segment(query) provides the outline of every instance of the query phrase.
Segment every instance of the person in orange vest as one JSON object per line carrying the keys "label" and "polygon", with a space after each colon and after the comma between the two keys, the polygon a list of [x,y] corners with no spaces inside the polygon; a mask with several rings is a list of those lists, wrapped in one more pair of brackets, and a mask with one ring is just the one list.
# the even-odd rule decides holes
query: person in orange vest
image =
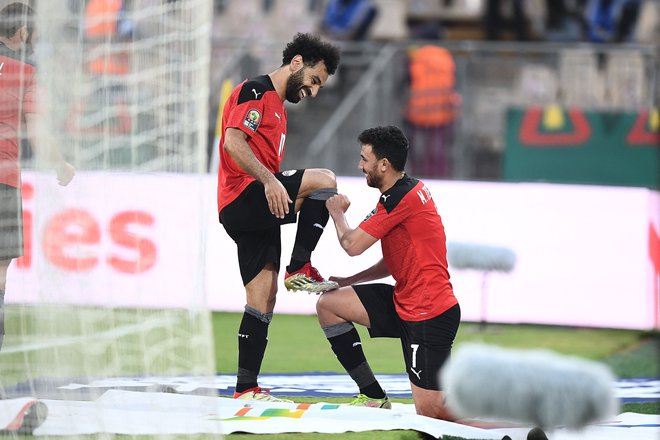
{"label": "person in orange vest", "polygon": [[410,50],[408,58],[408,65],[410,80],[409,94],[405,114],[406,125],[411,144],[412,171],[418,175],[429,177],[448,177],[451,171],[450,162],[450,149],[453,136],[453,126],[459,110],[461,100],[459,95],[455,90],[455,66],[454,59],[450,52],[444,48],[432,44]]}
{"label": "person in orange vest", "polygon": [[87,63],[88,72],[100,75],[104,74],[117,75],[124,75],[130,72],[130,60],[128,52],[114,49],[111,44],[131,41],[133,36],[133,24],[125,18],[125,14],[127,6],[126,2],[122,0],[90,0],[85,4],[84,17],[84,31],[85,41],[91,44],[89,53],[93,52],[95,48],[110,42],[109,50],[104,50],[100,55],[92,57]]}

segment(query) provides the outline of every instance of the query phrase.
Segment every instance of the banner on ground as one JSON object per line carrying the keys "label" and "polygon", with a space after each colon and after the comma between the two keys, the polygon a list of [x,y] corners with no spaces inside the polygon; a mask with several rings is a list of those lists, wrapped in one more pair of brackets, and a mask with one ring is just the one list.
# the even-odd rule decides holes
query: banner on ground
{"label": "banner on ground", "polygon": [[[263,434],[268,433],[307,432],[334,433],[405,429],[419,431],[441,439],[444,435],[470,439],[499,439],[508,434],[514,439],[524,439],[531,426],[513,426],[509,423],[499,425],[507,428],[482,429],[416,415],[412,405],[395,404],[392,410],[341,405],[321,402],[314,404],[251,402],[228,398],[162,393],[148,393],[110,390],[94,401],[41,400],[48,408],[48,417],[34,433],[38,436],[79,435],[104,433],[134,435],[228,434],[238,432]],[[660,416],[624,413],[611,420],[605,421],[578,431],[559,429],[552,431],[552,439],[601,440],[605,439],[656,440],[660,431]]]}

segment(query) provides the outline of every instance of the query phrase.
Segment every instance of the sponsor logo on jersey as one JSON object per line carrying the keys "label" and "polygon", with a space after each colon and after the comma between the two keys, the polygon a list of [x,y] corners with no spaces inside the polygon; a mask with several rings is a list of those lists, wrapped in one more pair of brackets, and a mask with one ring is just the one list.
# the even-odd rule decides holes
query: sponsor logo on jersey
{"label": "sponsor logo on jersey", "polygon": [[247,113],[243,122],[244,126],[256,133],[256,131],[261,121],[261,115],[259,111],[255,109],[250,109]]}

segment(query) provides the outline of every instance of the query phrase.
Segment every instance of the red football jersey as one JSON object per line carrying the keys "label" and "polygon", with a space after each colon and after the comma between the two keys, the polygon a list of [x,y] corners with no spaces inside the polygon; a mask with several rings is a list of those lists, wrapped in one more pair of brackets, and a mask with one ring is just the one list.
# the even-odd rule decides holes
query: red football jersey
{"label": "red football jersey", "polygon": [[446,238],[442,221],[428,188],[419,180],[405,176],[391,188],[382,194],[376,207],[359,227],[374,237],[380,239],[385,263],[396,282],[394,290],[394,299],[396,310],[401,318],[408,321],[420,321],[435,317],[457,304],[449,278],[446,250]]}
{"label": "red football jersey", "polygon": [[24,114],[36,112],[36,82],[34,66],[14,58],[14,53],[8,49],[4,45],[0,45],[0,183],[16,187],[20,186],[20,164],[19,160],[20,134]]}
{"label": "red football jersey", "polygon": [[225,137],[225,130],[230,127],[242,130],[248,137],[247,142],[257,158],[270,172],[275,173],[279,172],[285,149],[286,128],[287,116],[283,101],[279,97],[269,76],[264,75],[243,82],[234,89],[225,104],[222,119],[222,131],[219,147],[220,162],[218,180],[218,213],[230,203],[255,179],[243,170],[230,156],[223,148]]}

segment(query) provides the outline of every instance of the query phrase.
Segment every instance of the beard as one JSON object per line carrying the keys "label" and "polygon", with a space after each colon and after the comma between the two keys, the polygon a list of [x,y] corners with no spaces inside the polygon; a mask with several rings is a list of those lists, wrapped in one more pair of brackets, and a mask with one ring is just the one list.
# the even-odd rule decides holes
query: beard
{"label": "beard", "polygon": [[378,188],[380,188],[380,186],[382,182],[382,176],[379,175],[374,172],[366,172],[366,182],[369,187]]}
{"label": "beard", "polygon": [[286,100],[292,103],[298,103],[301,99],[300,94],[300,90],[304,88],[304,72],[305,66],[299,70],[291,75],[288,79],[286,84],[286,88],[285,95]]}

